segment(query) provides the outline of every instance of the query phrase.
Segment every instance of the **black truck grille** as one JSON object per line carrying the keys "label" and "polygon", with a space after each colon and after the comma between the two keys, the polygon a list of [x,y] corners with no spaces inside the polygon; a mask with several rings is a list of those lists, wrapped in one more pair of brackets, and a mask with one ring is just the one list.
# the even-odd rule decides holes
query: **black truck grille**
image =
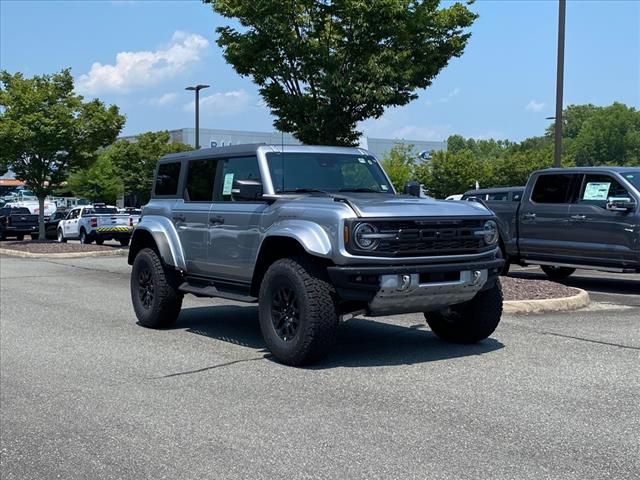
{"label": "black truck grille", "polygon": [[376,226],[379,233],[393,235],[392,237],[380,239],[377,248],[368,254],[380,256],[388,256],[401,257],[449,255],[478,253],[487,249],[482,237],[475,234],[482,229],[486,219],[417,219],[415,220],[380,220],[368,222]]}

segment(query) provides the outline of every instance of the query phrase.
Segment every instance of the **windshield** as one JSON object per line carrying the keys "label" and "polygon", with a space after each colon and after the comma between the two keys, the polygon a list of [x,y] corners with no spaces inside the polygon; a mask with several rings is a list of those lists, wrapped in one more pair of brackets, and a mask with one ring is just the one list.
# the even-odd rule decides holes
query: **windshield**
{"label": "windshield", "polygon": [[623,172],[622,175],[626,180],[636,187],[636,188],[640,193],[640,170],[636,171],[633,171]]}
{"label": "windshield", "polygon": [[372,156],[351,154],[311,153],[278,153],[267,153],[267,159],[274,187],[276,193],[312,191],[331,192],[373,192],[393,194],[393,190],[377,161]]}

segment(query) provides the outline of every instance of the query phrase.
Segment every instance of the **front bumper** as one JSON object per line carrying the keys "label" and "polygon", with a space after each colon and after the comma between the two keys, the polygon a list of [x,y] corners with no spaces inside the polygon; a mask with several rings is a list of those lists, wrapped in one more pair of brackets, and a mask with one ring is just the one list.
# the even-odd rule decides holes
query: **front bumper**
{"label": "front bumper", "polygon": [[373,316],[431,311],[438,310],[447,306],[468,301],[480,291],[493,287],[504,264],[502,258],[477,262],[430,265],[376,266],[343,267],[339,266],[328,267],[328,274],[342,301],[366,302],[368,313]]}

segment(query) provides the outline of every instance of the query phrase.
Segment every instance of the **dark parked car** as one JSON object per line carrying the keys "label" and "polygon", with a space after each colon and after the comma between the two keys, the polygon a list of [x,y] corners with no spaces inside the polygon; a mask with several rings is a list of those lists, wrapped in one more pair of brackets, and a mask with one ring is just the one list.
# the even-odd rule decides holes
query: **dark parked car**
{"label": "dark parked car", "polygon": [[45,234],[47,239],[57,239],[57,228],[60,221],[64,219],[67,215],[69,211],[60,209],[55,212],[51,216],[45,223]]}
{"label": "dark parked car", "polygon": [[38,224],[38,215],[31,214],[28,208],[24,207],[4,207],[0,209],[0,239],[4,240],[9,237],[14,237],[19,240],[23,240],[25,235],[30,235],[34,238],[37,238]]}
{"label": "dark parked car", "polygon": [[579,167],[536,171],[531,175],[519,202],[482,199],[496,214],[499,220],[500,244],[503,254],[509,262],[524,265],[539,265],[550,278],[559,279],[570,275],[578,268],[627,273],[640,273],[640,167]]}

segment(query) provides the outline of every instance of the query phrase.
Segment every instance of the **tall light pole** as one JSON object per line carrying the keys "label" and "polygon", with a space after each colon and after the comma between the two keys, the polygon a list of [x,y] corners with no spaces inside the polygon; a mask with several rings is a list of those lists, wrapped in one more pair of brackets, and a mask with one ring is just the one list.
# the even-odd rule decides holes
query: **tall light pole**
{"label": "tall light pole", "polygon": [[565,30],[565,22],[566,0],[559,0],[558,35],[557,58],[556,102],[555,127],[555,132],[554,167],[561,167],[562,139],[563,113],[562,109],[563,99],[564,58]]}
{"label": "tall light pole", "polygon": [[206,88],[209,88],[209,85],[197,84],[198,85],[186,87],[184,90],[195,91],[195,148],[197,151],[200,147],[199,140],[199,91]]}

